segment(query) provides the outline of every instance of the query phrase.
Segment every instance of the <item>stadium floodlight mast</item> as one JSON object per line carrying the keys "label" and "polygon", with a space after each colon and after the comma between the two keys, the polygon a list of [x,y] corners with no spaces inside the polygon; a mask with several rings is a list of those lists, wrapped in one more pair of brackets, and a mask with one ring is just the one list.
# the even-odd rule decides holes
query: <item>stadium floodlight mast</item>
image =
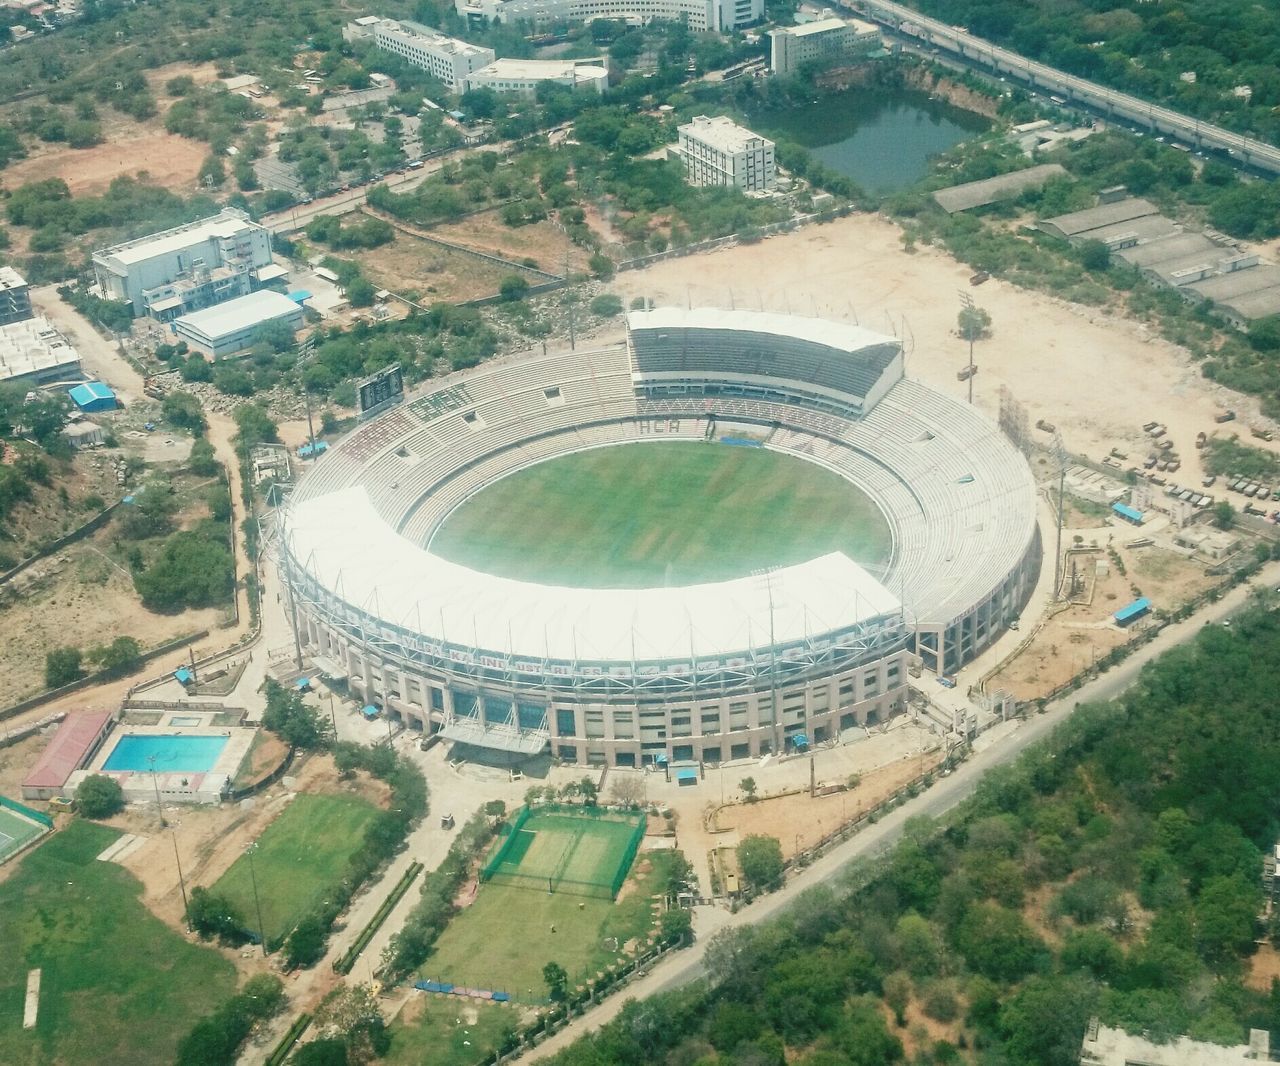
{"label": "stadium floodlight mast", "polygon": [[248,858],[252,888],[259,928],[260,942],[264,958],[268,955],[265,935],[265,928],[263,922],[259,895],[256,880],[256,874],[254,866],[253,855],[259,844],[254,840],[246,846],[246,854]]}
{"label": "stadium floodlight mast", "polygon": [[775,566],[754,570],[752,575],[760,580],[767,596],[769,617],[770,669],[771,695],[771,711],[774,739],[773,744],[775,756],[781,755],[782,738],[780,733],[781,713],[779,695],[777,647],[775,637],[775,619],[776,611],[773,586],[773,574],[779,568]]}

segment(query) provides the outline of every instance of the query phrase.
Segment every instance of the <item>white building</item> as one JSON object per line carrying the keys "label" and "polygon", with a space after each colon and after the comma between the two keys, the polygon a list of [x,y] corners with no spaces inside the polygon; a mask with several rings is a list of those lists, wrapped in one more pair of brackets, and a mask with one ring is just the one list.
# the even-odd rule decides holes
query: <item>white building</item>
{"label": "white building", "polygon": [[177,339],[186,341],[190,347],[216,360],[245,351],[257,342],[262,327],[270,322],[283,321],[295,331],[303,322],[303,309],[296,301],[278,292],[263,290],[232,300],[220,305],[182,316],[174,321],[172,327]]}
{"label": "white building", "polygon": [[1158,1044],[1141,1036],[1131,1035],[1123,1030],[1099,1025],[1097,1019],[1091,1019],[1083,1042],[1080,1059],[1082,1066],[1228,1066],[1247,1066],[1254,1061],[1270,1061],[1270,1042],[1268,1030],[1251,1029],[1249,1043],[1229,1047],[1195,1040],[1182,1036],[1166,1043]]}
{"label": "white building", "polygon": [[685,21],[691,31],[727,33],[762,20],[764,16],[764,0],[455,0],[455,7],[460,16],[474,22],[498,20],[502,22],[527,21],[537,24],[556,22],[589,22],[595,19],[622,19],[634,25],[642,25],[654,20]]}
{"label": "white building", "polygon": [[796,26],[770,30],[771,49],[770,68],[778,76],[787,76],[795,72],[803,63],[814,62],[824,63],[864,52],[877,45],[880,40],[879,28],[870,23],[831,16]]}
{"label": "white building", "polygon": [[573,89],[587,89],[603,95],[608,86],[607,58],[589,59],[547,60],[499,59],[467,76],[466,90],[487,88],[499,93],[515,93],[530,97],[535,94],[539,85],[548,82],[563,85]]}
{"label": "white building", "polygon": [[679,127],[678,153],[685,167],[686,177],[690,184],[701,186],[734,186],[748,193],[772,190],[776,185],[775,148],[774,142],[738,125],[725,116],[696,116],[691,122]]}
{"label": "white building", "polygon": [[263,284],[283,278],[288,271],[273,264],[269,231],[252,221],[242,212],[228,207],[214,216],[94,252],[92,259],[97,286],[105,299],[132,303],[135,315],[148,314],[163,321],[249,293]]}
{"label": "white building", "polygon": [[378,48],[397,54],[413,65],[425,69],[454,92],[462,92],[467,75],[493,62],[496,56],[493,49],[477,46],[445,35],[435,30],[412,21],[400,21],[372,16],[366,16],[348,23],[343,32],[344,39],[351,41],[372,40]]}
{"label": "white building", "polygon": [[21,321],[31,318],[33,313],[27,281],[11,267],[0,266],[0,325]]}
{"label": "white building", "polygon": [[80,359],[76,350],[56,328],[45,318],[39,315],[0,326],[0,382],[31,388],[51,383],[78,379],[80,375]]}

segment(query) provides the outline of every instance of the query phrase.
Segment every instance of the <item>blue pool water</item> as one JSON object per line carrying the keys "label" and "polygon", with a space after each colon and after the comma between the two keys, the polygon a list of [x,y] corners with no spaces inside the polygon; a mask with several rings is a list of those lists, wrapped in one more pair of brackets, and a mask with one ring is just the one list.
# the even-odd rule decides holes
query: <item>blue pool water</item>
{"label": "blue pool water", "polygon": [[107,771],[149,771],[153,769],[158,772],[206,772],[214,765],[229,739],[224,736],[195,736],[131,735],[120,738],[103,767]]}

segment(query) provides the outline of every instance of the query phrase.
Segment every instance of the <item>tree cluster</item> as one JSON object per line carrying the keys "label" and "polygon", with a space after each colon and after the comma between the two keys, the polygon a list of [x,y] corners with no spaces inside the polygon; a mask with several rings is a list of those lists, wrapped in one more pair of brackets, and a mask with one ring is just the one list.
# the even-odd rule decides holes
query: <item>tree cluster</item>
{"label": "tree cluster", "polygon": [[177,1055],[177,1066],[227,1066],[235,1062],[242,1046],[255,1025],[276,1015],[285,1005],[285,996],[282,982],[275,975],[261,974],[249,978],[241,992],[234,995],[212,1014],[198,1022],[179,1044]]}

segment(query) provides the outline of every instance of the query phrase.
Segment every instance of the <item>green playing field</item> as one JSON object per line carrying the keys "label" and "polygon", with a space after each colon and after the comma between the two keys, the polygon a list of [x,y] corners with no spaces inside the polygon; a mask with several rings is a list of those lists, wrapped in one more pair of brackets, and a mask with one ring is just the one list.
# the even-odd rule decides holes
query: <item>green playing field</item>
{"label": "green playing field", "polygon": [[430,543],[434,553],[489,573],[542,583],[584,587],[647,587],[724,580],[744,576],[763,567],[795,564],[837,550],[866,565],[885,563],[892,547],[887,523],[871,499],[834,473],[804,460],[764,449],[691,442],[661,442],[615,446],[566,455],[513,474],[476,495],[448,518]]}

